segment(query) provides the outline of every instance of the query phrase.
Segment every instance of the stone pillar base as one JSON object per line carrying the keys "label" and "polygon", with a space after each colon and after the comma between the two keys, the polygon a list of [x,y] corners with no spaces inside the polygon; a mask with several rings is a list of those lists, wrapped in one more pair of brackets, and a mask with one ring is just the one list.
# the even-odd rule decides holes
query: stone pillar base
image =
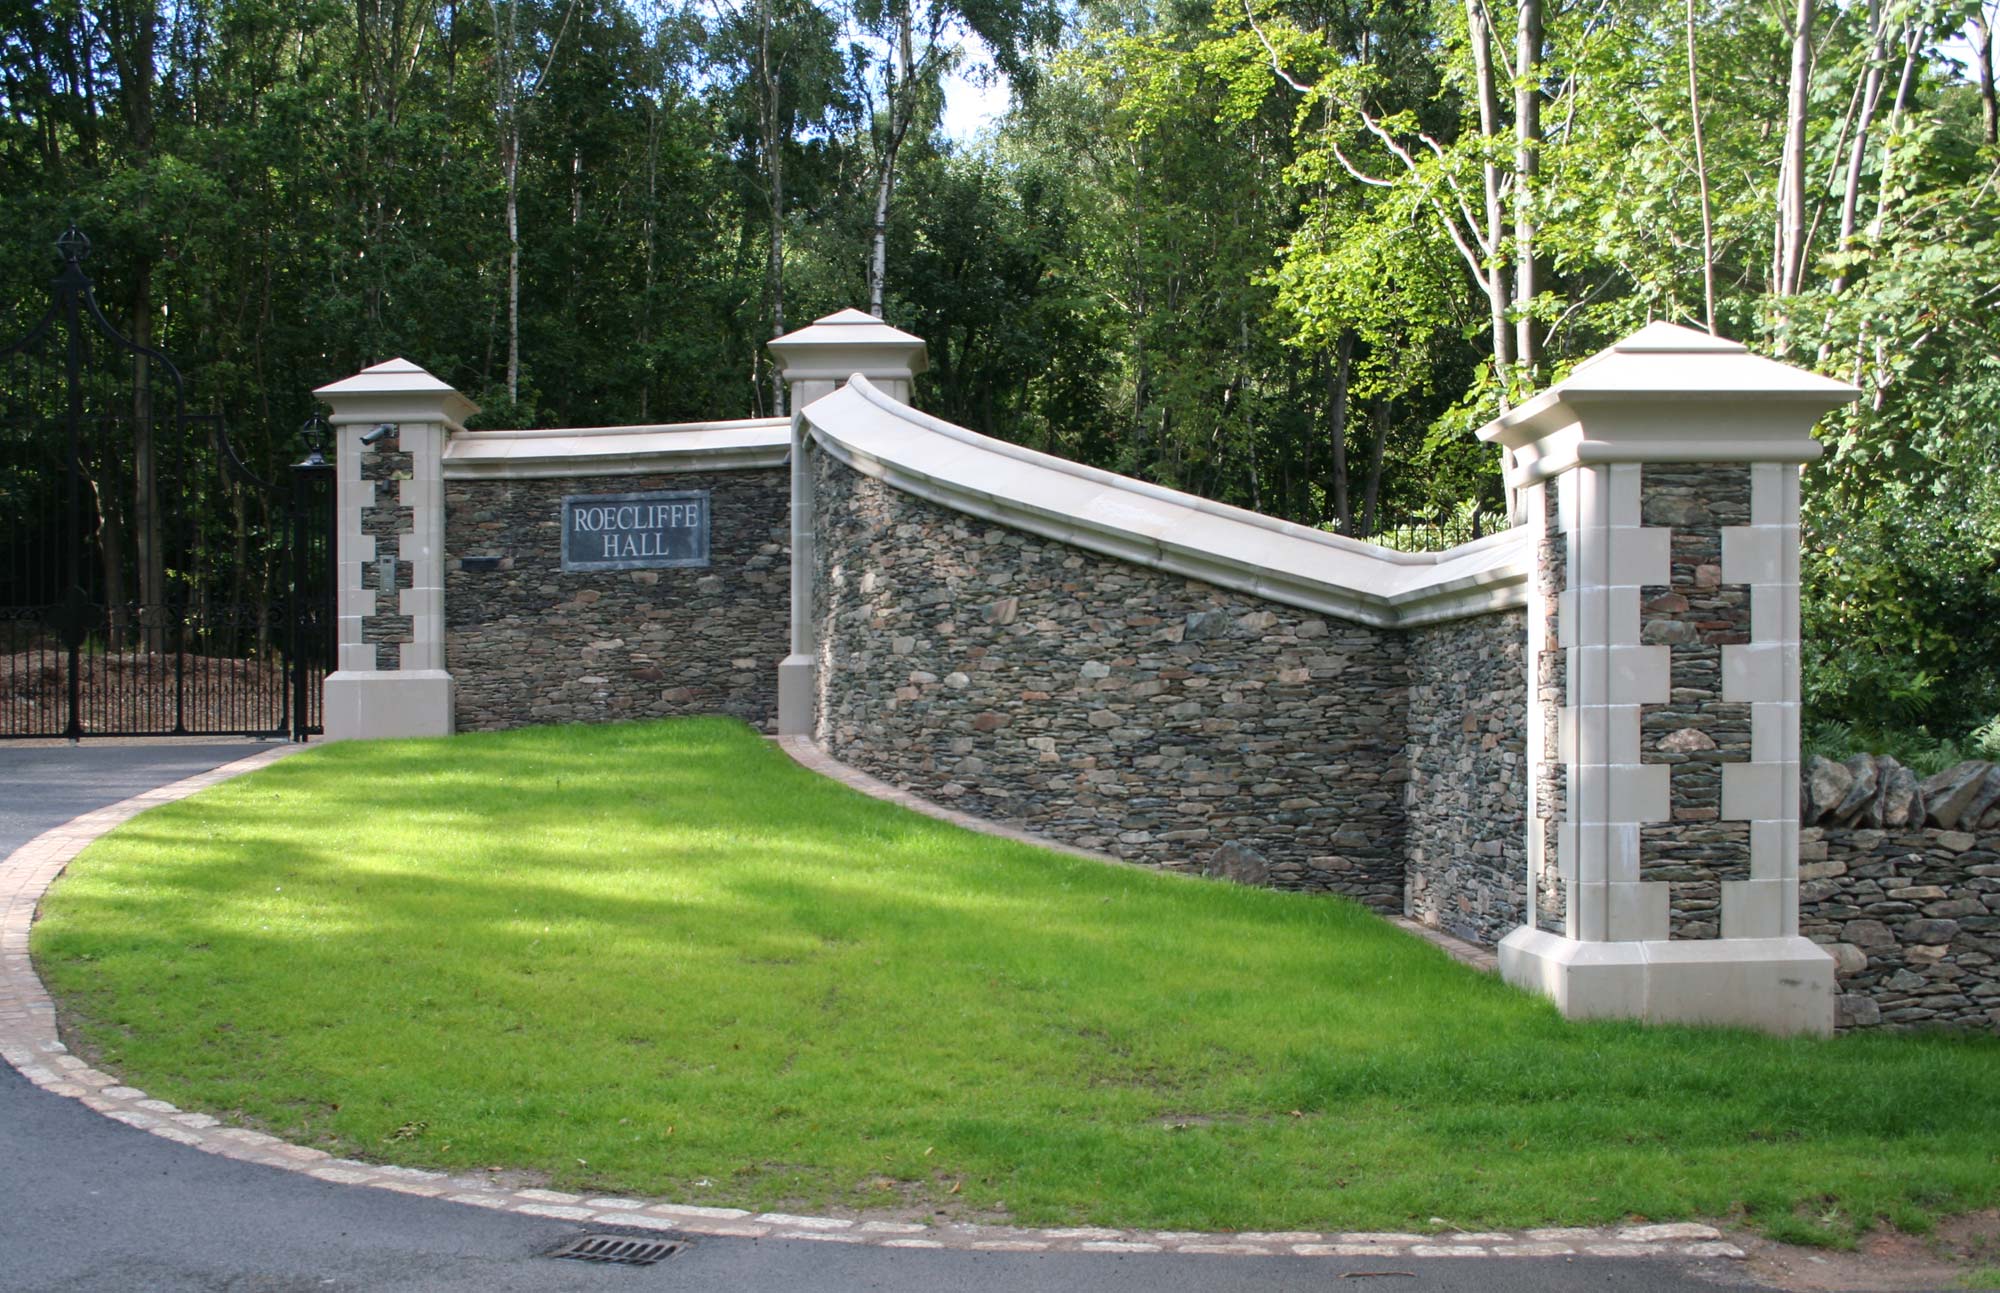
{"label": "stone pillar base", "polygon": [[781,735],[813,736],[815,723],[816,659],[810,654],[790,654],[778,666],[778,730]]}
{"label": "stone pillar base", "polygon": [[1773,1034],[1829,1036],[1833,1032],[1836,994],[1833,959],[1820,947],[1802,936],[1744,939],[1583,942],[1524,926],[1507,936],[1497,948],[1501,974],[1508,983],[1547,996],[1570,1019],[1635,1018],[1651,1022],[1739,1026]]}
{"label": "stone pillar base", "polygon": [[371,671],[342,670],[327,676],[324,687],[325,739],[332,740],[447,736],[454,732],[454,679],[445,670]]}

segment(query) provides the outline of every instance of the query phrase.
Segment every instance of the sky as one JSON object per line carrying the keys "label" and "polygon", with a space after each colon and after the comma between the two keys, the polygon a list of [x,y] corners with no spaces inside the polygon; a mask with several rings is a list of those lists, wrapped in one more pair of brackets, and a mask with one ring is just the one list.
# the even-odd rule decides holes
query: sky
{"label": "sky", "polygon": [[961,65],[946,78],[942,127],[947,137],[958,143],[969,143],[1004,115],[1009,105],[1010,95],[1004,78],[998,77],[976,42],[961,41]]}

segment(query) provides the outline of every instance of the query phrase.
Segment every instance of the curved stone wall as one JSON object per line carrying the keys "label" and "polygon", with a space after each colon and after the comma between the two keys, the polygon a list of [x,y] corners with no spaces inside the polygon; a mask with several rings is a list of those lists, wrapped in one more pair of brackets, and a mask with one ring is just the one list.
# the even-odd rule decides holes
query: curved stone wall
{"label": "curved stone wall", "polygon": [[1288,888],[1340,892],[1385,912],[1402,910],[1407,674],[1403,633],[1354,624],[1102,556],[935,506],[815,452],[812,463],[816,556],[814,612],[819,655],[816,739],[837,758],[950,806],[1132,860]]}

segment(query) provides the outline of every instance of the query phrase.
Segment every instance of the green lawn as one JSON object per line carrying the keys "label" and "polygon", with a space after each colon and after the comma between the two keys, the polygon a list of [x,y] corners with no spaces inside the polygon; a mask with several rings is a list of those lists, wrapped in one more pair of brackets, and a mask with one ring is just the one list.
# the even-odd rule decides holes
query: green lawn
{"label": "green lawn", "polygon": [[744,726],[716,719],[325,746],[135,820],[88,850],[47,899],[32,947],[79,1043],[150,1093],[353,1156],[445,1169],[500,1166],[544,1174],[554,1187],[764,1208],[942,1210],[955,1217],[1188,1228],[1426,1229],[1743,1215],[1777,1237],[1841,1242],[1877,1220],[1921,1230],[1937,1215],[2000,1204],[2000,1041],[1892,1036],[1788,1042],[1731,1032],[1573,1023],[1339,899],[1278,894],[1091,863],[961,831],[862,797],[804,771]]}

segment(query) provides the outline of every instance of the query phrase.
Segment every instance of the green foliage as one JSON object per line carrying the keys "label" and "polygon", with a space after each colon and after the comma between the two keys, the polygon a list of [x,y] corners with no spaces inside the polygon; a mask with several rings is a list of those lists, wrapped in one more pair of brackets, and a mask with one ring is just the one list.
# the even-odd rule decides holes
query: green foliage
{"label": "green foliage", "polygon": [[[1644,322],[1706,318],[1705,264],[1714,266],[1716,327],[1764,352],[1856,384],[1862,399],[1822,423],[1826,455],[1804,482],[1806,697],[1817,722],[1959,740],[2000,709],[2000,155],[1984,138],[1977,88],[1932,54],[1963,17],[1964,5],[1818,6],[1806,103],[1807,240],[1801,282],[1781,291],[1770,263],[1791,43],[1778,9],[1750,0],[1695,0],[1691,39],[1682,6],[1544,0],[1545,50],[1531,82],[1507,68],[1519,2],[1335,5],[1319,0],[1092,0],[1059,36],[1040,0],[952,4],[1022,93],[997,132],[975,147],[941,138],[929,100],[901,154],[891,210],[886,315],[931,342],[921,401],[979,430],[1314,526],[1409,536],[1503,504],[1494,456],[1471,432]],[[73,217],[97,239],[102,299],[123,323],[144,315],[264,476],[292,459],[313,386],[396,354],[417,360],[487,405],[478,425],[597,424],[742,416],[771,410],[767,341],[782,285],[786,328],[866,298],[882,51],[867,33],[917,11],[895,0],[865,5],[853,22],[815,0],[592,5],[512,0],[520,46],[548,64],[520,118],[521,382],[507,391],[507,238],[492,17],[482,7],[245,0],[158,7],[150,34],[92,0],[9,8],[14,36],[0,46],[10,112],[0,124],[0,323],[17,332],[44,300],[51,237]],[[1503,302],[1502,333],[1532,318],[1537,362],[1501,362],[1484,278],[1520,269],[1524,231],[1538,268],[1533,294]],[[1525,176],[1512,146],[1514,88],[1540,85],[1544,128]],[[1482,122],[1469,12],[1491,16],[1497,67],[1490,124]],[[244,524],[220,494],[195,500],[220,535]],[[1860,134],[1870,74],[1881,92]]]}
{"label": "green foliage", "polygon": [[1932,734],[1927,728],[1907,720],[1883,720],[1859,725],[1837,720],[1822,719],[1809,723],[1802,732],[1802,755],[1823,757],[1838,762],[1860,753],[1891,756],[1923,778],[1949,768],[1968,759],[2000,760],[2000,743],[1977,732],[1963,740]]}
{"label": "green foliage", "polygon": [[[1700,0],[1689,32],[1680,11],[1636,4],[1549,5],[1538,79],[1545,101],[1532,178],[1516,160],[1504,40],[1489,53],[1502,64],[1491,134],[1479,108],[1473,34],[1461,5],[1330,16],[1311,5],[1259,0],[1248,7],[1218,5],[1202,48],[1224,65],[1262,64],[1268,84],[1295,86],[1291,181],[1301,213],[1266,274],[1290,344],[1323,355],[1345,336],[1358,346],[1354,392],[1418,401],[1428,432],[1391,445],[1395,463],[1465,497],[1490,486],[1491,457],[1470,448],[1468,432],[1525,389],[1523,372],[1496,372],[1482,271],[1511,268],[1527,235],[1539,266],[1534,297],[1508,301],[1508,323],[1532,317],[1543,353],[1533,378],[1550,381],[1607,342],[1653,319],[1700,321],[1706,311],[1703,261],[1715,265],[1717,325],[1762,350],[1855,383],[1863,398],[1822,425],[1828,453],[1805,480],[1806,698],[1814,718],[1881,740],[1956,741],[2000,707],[2000,318],[2000,155],[1979,139],[1968,92],[1941,63],[1872,56],[1867,12],[1885,14],[1884,50],[1918,48],[1955,30],[1961,9],[1914,6],[1823,8],[1806,118],[1810,237],[1803,285],[1782,293],[1770,281],[1776,158],[1786,110],[1789,36],[1770,9],[1736,0]],[[1864,137],[1856,102],[1872,66],[1884,79]],[[1488,11],[1503,36],[1516,15],[1501,4]],[[1693,137],[1696,106],[1704,125],[1702,169]],[[1481,210],[1484,174],[1495,173],[1491,209]]]}

